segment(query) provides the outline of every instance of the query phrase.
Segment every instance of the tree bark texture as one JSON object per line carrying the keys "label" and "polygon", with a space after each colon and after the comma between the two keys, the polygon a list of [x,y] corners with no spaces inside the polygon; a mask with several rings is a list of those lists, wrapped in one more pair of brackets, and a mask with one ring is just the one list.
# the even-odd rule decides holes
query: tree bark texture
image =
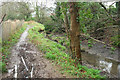
{"label": "tree bark texture", "polygon": [[78,60],[81,65],[82,65],[82,60],[80,46],[80,32],[79,21],[77,20],[79,16],[78,10],[80,9],[77,7],[77,3],[75,2],[70,2],[70,8],[69,13],[70,11],[71,20],[70,33],[70,45],[72,54],[72,58],[77,59],[77,62]]}

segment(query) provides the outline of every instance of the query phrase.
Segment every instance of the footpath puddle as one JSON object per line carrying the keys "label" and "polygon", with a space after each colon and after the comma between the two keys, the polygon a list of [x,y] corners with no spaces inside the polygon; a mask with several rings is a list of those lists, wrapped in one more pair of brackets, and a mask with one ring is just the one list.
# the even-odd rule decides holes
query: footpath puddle
{"label": "footpath puddle", "polygon": [[[19,65],[21,64],[21,58],[22,56],[21,56],[21,50],[26,50],[26,48],[25,47],[21,47],[22,45],[28,44],[26,43],[26,38],[28,36],[28,30],[31,28],[29,25],[27,28],[21,36],[17,44],[14,46],[11,52],[10,60],[9,60],[10,61],[8,67],[7,67],[8,68],[8,74],[7,74],[7,77],[17,78],[17,77],[20,77],[18,76],[18,68],[20,67]],[[21,57],[20,56],[21,56]]]}

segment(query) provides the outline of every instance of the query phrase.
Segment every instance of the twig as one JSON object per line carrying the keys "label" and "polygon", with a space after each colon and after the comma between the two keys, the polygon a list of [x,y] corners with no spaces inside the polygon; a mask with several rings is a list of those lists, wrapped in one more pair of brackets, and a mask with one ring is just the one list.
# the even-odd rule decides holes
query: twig
{"label": "twig", "polygon": [[117,2],[113,2],[109,7],[110,7]]}
{"label": "twig", "polygon": [[21,57],[21,58],[26,69],[28,72],[28,69],[26,64],[22,56]]}

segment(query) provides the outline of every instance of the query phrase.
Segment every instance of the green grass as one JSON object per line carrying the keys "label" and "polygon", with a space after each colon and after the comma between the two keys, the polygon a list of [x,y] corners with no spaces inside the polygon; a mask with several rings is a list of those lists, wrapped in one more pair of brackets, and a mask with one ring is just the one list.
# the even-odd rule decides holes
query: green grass
{"label": "green grass", "polygon": [[7,65],[3,62],[0,62],[0,72],[6,72],[7,71],[6,66]]}
{"label": "green grass", "polygon": [[17,43],[22,33],[23,33],[27,26],[27,23],[23,24],[23,26],[13,34],[10,36],[8,40],[4,41],[3,40],[2,46],[2,50],[1,48],[2,52],[2,61],[0,61],[0,71],[4,72],[8,71],[6,69],[6,65],[8,61],[8,58],[10,57],[8,57],[11,52],[10,50],[12,46],[13,47],[15,44],[16,43]]}
{"label": "green grass", "polygon": [[45,57],[48,59],[52,60],[54,63],[55,64],[60,66],[61,68],[61,73],[65,73],[64,72],[74,76],[76,76],[80,78],[105,78],[101,76],[100,75],[100,71],[96,69],[90,69],[85,66],[82,66],[79,64],[76,65],[75,62],[75,60],[71,58],[68,54],[65,53],[66,47],[65,47],[60,44],[50,40],[44,37],[45,33],[40,33],[38,32],[40,28],[43,28],[44,26],[38,23],[34,23],[35,27],[34,27],[29,30],[29,34],[28,36],[31,42],[35,44],[36,46],[37,44],[38,49],[43,52],[45,53]]}

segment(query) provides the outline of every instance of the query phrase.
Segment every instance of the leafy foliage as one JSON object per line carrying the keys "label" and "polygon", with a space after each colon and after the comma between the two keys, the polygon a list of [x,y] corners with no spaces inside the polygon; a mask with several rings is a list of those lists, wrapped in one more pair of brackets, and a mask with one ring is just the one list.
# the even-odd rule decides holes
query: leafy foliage
{"label": "leafy foliage", "polygon": [[6,68],[6,64],[4,62],[0,62],[0,72],[6,72],[7,71]]}

